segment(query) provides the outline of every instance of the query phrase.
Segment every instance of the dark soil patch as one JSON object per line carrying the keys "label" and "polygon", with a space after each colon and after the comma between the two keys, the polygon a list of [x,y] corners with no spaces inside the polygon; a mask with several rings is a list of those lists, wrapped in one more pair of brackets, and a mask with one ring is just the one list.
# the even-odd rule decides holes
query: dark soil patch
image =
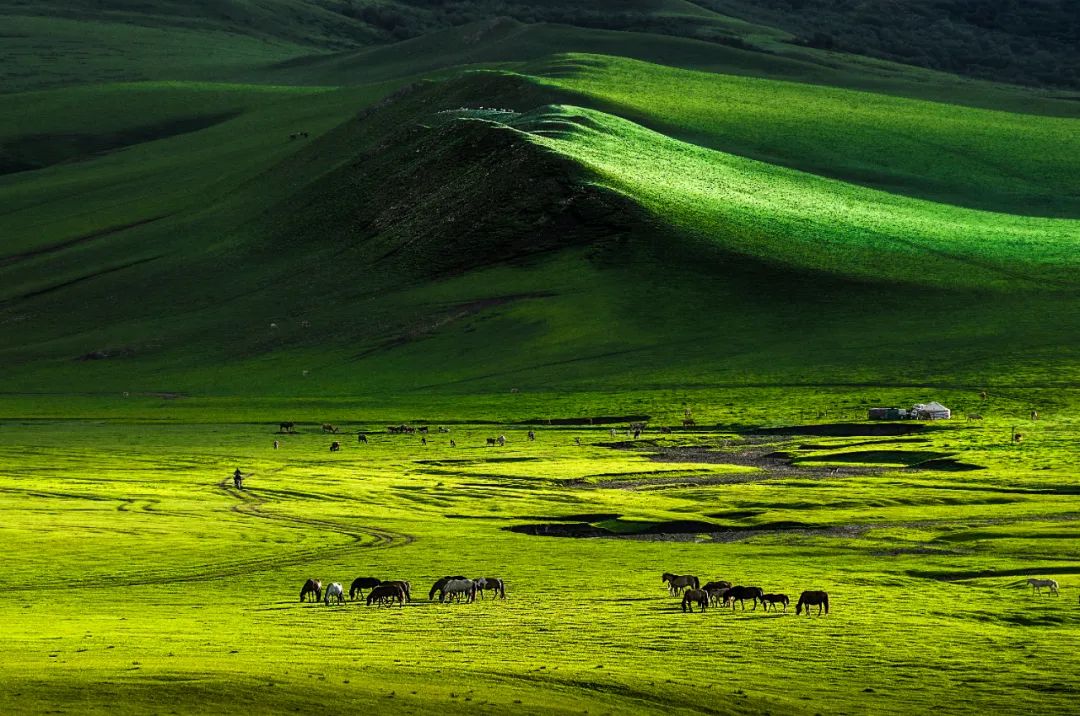
{"label": "dark soil patch", "polygon": [[[907,422],[897,423],[886,422],[882,423],[841,423],[778,427],[774,428],[757,428],[745,432],[762,435],[808,435],[842,437],[861,436],[886,436],[905,435],[924,432],[933,428],[929,424],[917,422]],[[936,426],[933,429],[942,429]]]}

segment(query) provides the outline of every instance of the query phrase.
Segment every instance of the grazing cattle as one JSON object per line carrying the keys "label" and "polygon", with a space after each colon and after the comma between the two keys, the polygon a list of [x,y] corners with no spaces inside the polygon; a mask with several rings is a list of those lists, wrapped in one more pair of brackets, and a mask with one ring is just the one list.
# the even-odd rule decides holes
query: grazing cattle
{"label": "grazing cattle", "polygon": [[1059,596],[1059,586],[1056,580],[1050,579],[1045,579],[1029,578],[1027,584],[1031,585],[1033,590],[1033,594],[1040,593],[1042,588],[1048,588],[1050,592],[1056,596]]}
{"label": "grazing cattle", "polygon": [[698,604],[701,612],[704,612],[708,605],[710,600],[710,596],[705,590],[701,589],[692,588],[686,590],[683,596],[682,603],[682,609],[684,613],[688,611],[692,612],[694,603]]}
{"label": "grazing cattle", "polygon": [[358,433],[358,443],[368,444],[368,439],[366,435],[367,434],[360,432],[362,433]]}
{"label": "grazing cattle", "polygon": [[302,602],[311,600],[318,601],[322,599],[322,588],[321,581],[314,579],[308,579],[304,584],[300,593],[300,601]]}
{"label": "grazing cattle", "polygon": [[493,437],[488,437],[486,440],[486,446],[491,447],[496,445],[497,441],[497,439]]}
{"label": "grazing cattle", "polygon": [[329,585],[325,591],[324,604],[328,606],[332,598],[334,600],[339,604],[344,604],[345,602],[344,594],[342,584],[334,582]]}
{"label": "grazing cattle", "polygon": [[279,425],[279,433],[290,433],[290,434],[295,432],[295,422],[280,422]]}
{"label": "grazing cattle", "polygon": [[800,614],[805,605],[807,615],[810,616],[810,606],[816,605],[820,607],[817,615],[821,616],[823,609],[826,616],[829,612],[829,597],[826,591],[803,591],[800,596],[796,609],[796,615]]}
{"label": "grazing cattle", "polygon": [[745,610],[745,599],[753,599],[753,605],[752,611],[755,610],[758,602],[764,594],[763,590],[759,587],[749,586],[741,586],[737,585],[732,587],[724,592],[723,599],[725,603],[730,603],[734,611],[736,601],[739,602],[743,610]]}
{"label": "grazing cattle", "polygon": [[378,586],[383,582],[380,579],[372,577],[358,577],[351,583],[349,595],[350,600],[355,600],[357,596],[363,597],[363,589],[371,589]]}
{"label": "grazing cattle", "polygon": [[790,601],[788,596],[784,594],[764,594],[760,599],[766,611],[768,611],[769,606],[771,606],[774,612],[777,604],[782,604],[786,613]]}
{"label": "grazing cattle", "polygon": [[330,452],[336,452],[340,451],[341,447],[340,442],[335,441],[330,444]]}
{"label": "grazing cattle", "polygon": [[370,606],[374,603],[386,603],[391,606],[394,601],[398,601],[399,607],[404,607],[405,596],[400,586],[388,584],[380,584],[370,591],[366,600],[366,605]]}
{"label": "grazing cattle", "polygon": [[677,575],[670,573],[664,573],[662,576],[662,581],[668,584],[668,588],[671,595],[675,596],[681,593],[683,589],[690,587],[696,589],[700,587],[700,582],[698,577],[691,575]]}
{"label": "grazing cattle", "polygon": [[324,433],[338,433],[338,428],[331,424],[324,424],[320,427]]}

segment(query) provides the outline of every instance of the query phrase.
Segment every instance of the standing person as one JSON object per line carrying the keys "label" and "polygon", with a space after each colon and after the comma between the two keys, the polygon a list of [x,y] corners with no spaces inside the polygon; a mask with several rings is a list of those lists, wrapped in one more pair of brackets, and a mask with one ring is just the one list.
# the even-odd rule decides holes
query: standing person
{"label": "standing person", "polygon": [[234,484],[236,489],[242,489],[243,478],[243,474],[238,467],[233,474]]}

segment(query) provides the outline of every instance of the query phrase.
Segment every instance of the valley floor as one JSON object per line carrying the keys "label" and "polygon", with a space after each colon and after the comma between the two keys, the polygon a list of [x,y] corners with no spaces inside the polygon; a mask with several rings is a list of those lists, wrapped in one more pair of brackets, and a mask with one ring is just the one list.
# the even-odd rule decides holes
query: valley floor
{"label": "valley floor", "polygon": [[[0,602],[0,712],[196,712],[382,709],[403,713],[919,713],[1077,713],[1080,639],[1080,493],[1075,470],[1080,413],[1072,391],[1011,391],[982,400],[974,390],[792,388],[627,396],[505,396],[435,400],[426,407],[405,402],[164,400],[160,397],[0,397],[0,535],[6,548]],[[667,571],[760,586],[793,597],[788,613],[716,608],[686,615],[660,581]],[[367,575],[411,580],[414,600],[403,608],[299,603],[299,588],[309,576],[345,584]],[[958,419],[898,435],[876,434],[861,421],[868,403],[905,404],[935,398],[960,409]],[[450,605],[428,600],[428,588],[438,577],[457,574],[505,578],[508,598]],[[794,601],[803,589],[827,589],[833,602],[828,616],[795,616]],[[508,530],[522,525],[587,526],[602,538],[538,536]],[[1024,580],[1031,576],[1057,579],[1061,596],[1033,595]],[[430,435],[389,435],[387,424],[428,422]],[[648,415],[650,427],[637,440],[625,434],[628,418]],[[250,473],[243,492],[231,488],[236,467]],[[278,434],[277,423],[297,420],[298,434]],[[680,428],[685,403],[698,425]],[[486,438],[505,434],[506,447],[486,447]],[[337,436],[319,430],[325,420],[341,427]]]}

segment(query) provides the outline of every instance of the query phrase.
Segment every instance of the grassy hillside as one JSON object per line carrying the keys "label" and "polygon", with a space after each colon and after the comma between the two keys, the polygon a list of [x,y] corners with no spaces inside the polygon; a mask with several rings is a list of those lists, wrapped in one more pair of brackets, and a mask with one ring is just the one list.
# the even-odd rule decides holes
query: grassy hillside
{"label": "grassy hillside", "polygon": [[[487,72],[421,85],[343,123],[344,118],[390,86],[322,93],[233,88],[253,109],[204,131],[169,137],[99,158],[7,178],[8,227],[34,226],[5,262],[6,359],[28,385],[205,391],[208,365],[218,392],[332,392],[347,384],[361,390],[440,386],[446,390],[548,383],[626,385],[647,376],[658,385],[740,380],[818,382],[930,379],[951,382],[1071,381],[1075,364],[1076,222],[978,211],[900,196],[791,170],[677,140],[603,112],[548,104],[590,94],[566,92],[577,76],[539,77]],[[1009,115],[952,109],[963,120],[919,148],[929,160],[951,141],[962,154],[969,126],[986,125],[986,155],[1010,151]],[[873,159],[892,136],[874,128],[880,115],[908,122],[947,109],[885,99],[883,109],[863,115],[873,151],[855,145],[830,160],[851,165]],[[787,83],[743,83],[742,97],[784,105],[769,94],[788,92],[788,101],[847,102],[846,96]],[[1051,143],[1063,120],[1031,118],[1029,141]],[[222,176],[205,157],[233,153],[233,175]],[[73,323],[70,305],[94,306],[95,321]],[[823,122],[816,132],[847,136],[854,125]],[[313,131],[309,140],[290,141],[287,135],[301,126]],[[1055,172],[1045,172],[1045,195],[1054,197]],[[481,105],[513,108],[515,112],[460,109]],[[139,302],[116,302],[136,285]],[[133,182],[157,189],[131,196]],[[911,148],[910,138],[892,151],[899,157]],[[689,101],[683,117],[702,113]],[[591,99],[611,106],[598,89]]]}

